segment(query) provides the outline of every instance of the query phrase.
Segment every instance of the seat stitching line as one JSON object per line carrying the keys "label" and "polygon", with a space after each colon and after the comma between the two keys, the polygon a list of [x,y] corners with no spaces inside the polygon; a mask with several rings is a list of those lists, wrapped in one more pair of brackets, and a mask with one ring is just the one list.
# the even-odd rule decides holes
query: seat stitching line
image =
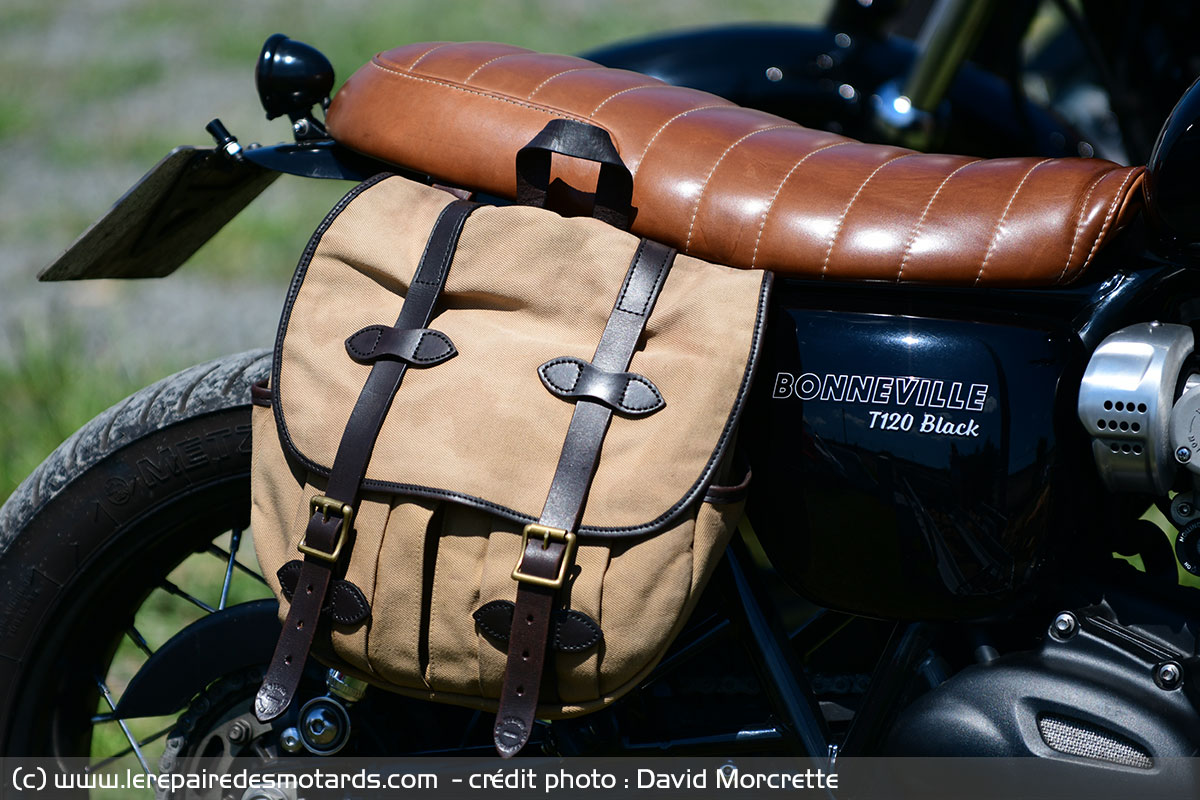
{"label": "seat stitching line", "polygon": [[647,88],[655,88],[663,85],[660,81],[655,83],[642,85],[621,90],[611,95],[592,110],[588,116],[589,120],[611,100],[623,94],[634,91]]}
{"label": "seat stitching line", "polygon": [[988,248],[973,285],[979,285],[990,257],[999,239],[1003,224],[1012,205],[1024,184],[1037,168],[1051,160],[1047,158],[1035,163],[1027,172],[1014,190],[995,226]]}
{"label": "seat stitching line", "polygon": [[1099,232],[1087,256],[1081,265],[1080,270],[1088,264],[1096,251],[1108,228],[1120,203],[1125,188],[1129,183],[1139,172],[1135,169],[1131,169],[1119,188],[1115,196]]}
{"label": "seat stitching line", "polygon": [[462,82],[466,84],[481,70],[487,66],[506,57],[524,54],[522,53],[506,53],[495,57],[481,64],[466,77]]}
{"label": "seat stitching line", "polygon": [[785,125],[777,125],[759,129],[746,134],[728,146],[724,152],[712,167],[702,186],[694,207],[683,252],[688,252],[695,224],[703,197],[712,178],[719,166],[728,155],[732,151],[745,140],[755,135],[773,130],[797,127],[793,122]]}
{"label": "seat stitching line", "polygon": [[[1117,170],[1110,169],[1099,176],[1092,182],[1081,204],[1079,216],[1076,222],[1076,228],[1068,258],[1063,268],[1056,279],[1055,283],[1062,283],[1066,278],[1079,236],[1083,229],[1083,218],[1087,210],[1087,203],[1096,187],[1107,177]],[[1128,182],[1128,175],[1119,188],[1113,203],[1119,202],[1121,198],[1121,193]],[[1081,268],[1086,265],[1091,257],[1092,251],[1088,255],[1081,264]],[[1098,237],[1103,236],[1103,225]]]}
{"label": "seat stitching line", "polygon": [[1067,259],[1055,282],[1060,283],[1069,268],[1078,240],[1079,236],[1082,231],[1083,219],[1087,209],[1087,204],[1094,190],[1107,175],[1111,174],[1111,170],[1103,173],[1091,181],[1080,205],[1080,210],[1075,225],[1075,232],[1073,236],[1072,243]]}
{"label": "seat stitching line", "polygon": [[751,268],[756,268],[757,254],[765,228],[768,216],[782,190],[797,168],[812,156],[820,152],[839,146],[857,143],[853,141],[847,140],[826,145],[811,151],[794,164],[778,185],[764,211],[761,219],[752,257]]}
{"label": "seat stitching line", "polygon": [[530,92],[525,99],[531,100],[534,95],[550,82],[563,75],[574,72],[601,69],[608,69],[603,67],[589,66],[591,67],[578,67],[562,71],[550,76],[544,80]]}
{"label": "seat stitching line", "polygon": [[[429,49],[415,60],[407,69],[410,72],[427,57],[436,51],[457,43],[455,42],[445,42]],[[372,63],[378,63],[373,61]]]}
{"label": "seat stitching line", "polygon": [[465,87],[443,79],[438,79],[410,74],[373,62],[372,66],[389,73],[401,77],[444,87],[490,99],[496,100],[533,110],[553,116],[570,117],[583,122],[588,120],[577,114],[560,109],[556,109],[524,102],[499,94],[472,88]]}
{"label": "seat stitching line", "polygon": [[912,248],[919,234],[920,229],[930,210],[942,190],[951,178],[966,168],[983,160],[984,159],[975,159],[960,166],[947,175],[939,185],[924,208],[906,244],[898,270],[896,278],[896,282],[901,282],[903,273]]}
{"label": "seat stitching line", "polygon": [[647,153],[654,142],[663,131],[671,124],[682,117],[697,111],[721,108],[721,109],[738,107],[731,103],[713,104],[705,106],[700,106],[689,109],[678,114],[665,122],[655,133],[648,142],[641,154],[638,161],[637,168],[639,169],[644,160]]}
{"label": "seat stitching line", "polygon": [[887,165],[906,157],[920,154],[913,152],[907,152],[887,160],[874,169],[860,185],[850,200],[839,219],[824,260],[821,271],[822,279],[827,272],[833,251],[839,238],[846,219],[858,197],[875,175]]}

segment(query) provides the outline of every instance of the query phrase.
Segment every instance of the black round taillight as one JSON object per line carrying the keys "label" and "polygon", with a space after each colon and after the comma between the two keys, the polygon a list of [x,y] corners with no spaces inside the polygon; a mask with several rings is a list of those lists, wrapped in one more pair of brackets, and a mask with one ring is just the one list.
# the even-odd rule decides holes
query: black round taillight
{"label": "black round taillight", "polygon": [[260,54],[255,73],[256,87],[269,120],[286,114],[293,120],[307,116],[314,105],[326,103],[334,83],[334,71],[328,59],[312,46],[289,38],[283,34],[274,34],[266,40]]}

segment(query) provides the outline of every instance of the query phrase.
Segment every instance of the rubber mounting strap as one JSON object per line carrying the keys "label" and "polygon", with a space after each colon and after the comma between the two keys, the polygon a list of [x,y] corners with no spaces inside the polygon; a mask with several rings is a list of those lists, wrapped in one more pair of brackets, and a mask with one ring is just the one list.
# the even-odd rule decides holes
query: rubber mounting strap
{"label": "rubber mounting strap", "polygon": [[[262,686],[255,699],[255,716],[264,723],[281,715],[294,697],[314,638],[333,573],[341,566],[331,559],[306,553],[286,620]],[[381,360],[374,364],[351,414],[332,466],[325,493],[327,498],[353,509],[376,440],[394,396],[409,366],[405,361]],[[444,284],[464,223],[477,204],[457,199],[443,210],[436,221],[394,327],[402,331],[427,328]],[[343,536],[352,537],[352,531],[342,531],[343,518],[317,509],[307,524],[304,542],[309,549],[332,555]]]}
{"label": "rubber mounting strap", "polygon": [[[493,734],[497,750],[502,757],[510,758],[524,747],[531,733],[544,666],[556,590],[524,581],[519,582],[499,707]],[[676,255],[675,249],[643,239],[633,258],[621,290],[591,362],[596,368],[612,372],[626,371]],[[573,533],[579,524],[613,411],[604,404],[581,398],[576,404],[539,524]],[[550,580],[560,574],[568,547],[564,542],[529,536],[522,558],[521,573]]]}

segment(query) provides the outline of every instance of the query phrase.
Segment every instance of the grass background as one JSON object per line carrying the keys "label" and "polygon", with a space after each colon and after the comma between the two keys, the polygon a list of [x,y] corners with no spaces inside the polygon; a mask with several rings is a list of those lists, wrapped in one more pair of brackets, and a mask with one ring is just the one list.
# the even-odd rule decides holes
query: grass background
{"label": "grass background", "polygon": [[[217,115],[241,141],[270,143],[290,137],[285,122],[266,122],[254,92],[252,69],[262,41],[277,31],[316,45],[332,60],[340,83],[377,51],[413,41],[495,39],[549,52],[570,53],[662,31],[733,22],[811,23],[823,18],[828,0],[665,0],[392,0],[388,2],[292,0],[211,0],[203,4],[147,0],[4,0],[0,8],[0,382],[5,388],[0,424],[0,499],[4,498],[55,446],[93,416],[142,386],[190,364],[229,352],[270,344],[288,278],[311,231],[349,184],[283,177],[174,275],[162,281],[38,284],[34,276],[174,145],[210,145],[202,127]],[[163,591],[154,592],[135,623],[154,647],[201,613]],[[171,578],[210,603],[220,591],[222,566],[212,559],[183,565]],[[108,679],[117,695],[141,661],[135,647],[123,643]],[[97,753],[119,750],[124,736],[110,725],[98,737]],[[140,722],[139,737],[170,720]],[[237,583],[235,602],[259,595]],[[248,542],[241,560],[254,563]]]}
{"label": "grass background", "polygon": [[377,51],[413,41],[495,39],[549,52],[568,53],[665,30],[744,21],[810,22],[824,16],[825,0],[781,4],[767,0],[672,0],[658,3],[639,0],[393,0],[387,3],[290,1],[180,3],[157,0],[6,0],[0,7],[0,290],[0,385],[7,387],[0,422],[0,499],[4,497],[62,440],[92,416],[143,385],[190,364],[225,353],[269,344],[288,278],[310,232],[349,184],[283,177],[176,274],[162,281],[37,284],[34,276],[163,155],[178,144],[211,145],[203,125],[218,115],[241,141],[270,143],[291,137],[285,121],[267,122],[258,105],[251,74],[262,41],[279,31],[317,46],[331,59],[340,83]]}
{"label": "grass background", "polygon": [[[277,31],[310,43],[328,55],[341,82],[379,50],[415,41],[497,40],[549,52],[570,53],[663,31],[734,22],[810,23],[823,18],[828,1],[716,0],[393,0],[387,3],[262,0],[252,3],[212,0],[203,4],[141,0],[5,0],[0,5],[0,354],[0,384],[6,388],[0,420],[0,500],[6,497],[58,444],[94,415],[154,380],[202,360],[271,343],[289,277],[311,231],[350,184],[282,177],[172,277],[152,281],[103,281],[39,284],[34,276],[160,158],[178,144],[211,145],[203,125],[218,116],[242,142],[270,143],[291,138],[286,122],[264,120],[253,85],[253,67],[263,40]],[[154,649],[204,612],[157,588],[136,616],[135,626]],[[202,553],[176,568],[169,579],[213,606],[219,594],[225,565]],[[106,679],[117,698],[144,659],[130,639],[122,640]],[[97,725],[92,754],[98,759],[123,749],[126,737],[114,723]],[[132,721],[134,736],[146,739],[173,722],[167,718]],[[264,596],[260,585],[235,579],[231,603]],[[238,559],[256,567],[251,541],[245,541]],[[162,740],[145,749],[152,766],[162,751]],[[129,756],[117,766],[139,769]]]}

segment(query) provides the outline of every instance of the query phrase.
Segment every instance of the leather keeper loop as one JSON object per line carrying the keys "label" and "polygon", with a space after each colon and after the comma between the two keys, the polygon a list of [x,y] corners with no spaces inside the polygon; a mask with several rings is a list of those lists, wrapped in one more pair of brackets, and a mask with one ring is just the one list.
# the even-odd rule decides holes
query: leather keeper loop
{"label": "leather keeper loop", "polygon": [[543,383],[552,394],[563,399],[588,399],[598,402],[619,413],[633,417],[647,416],[665,407],[665,401],[654,383],[640,374],[628,372],[612,372],[601,369],[581,359],[570,357],[562,357],[546,362],[537,369]]}
{"label": "leather keeper loop", "polygon": [[[612,416],[612,407],[585,397],[576,404],[548,495],[537,524],[527,525],[523,538],[523,553],[512,575],[518,586],[504,679],[492,737],[502,758],[513,757],[527,742],[534,722],[538,693],[551,634],[551,620],[555,598],[573,556],[575,530],[578,526]],[[631,262],[620,293],[590,363],[579,361],[573,364],[580,374],[572,388],[578,388],[588,367],[592,372],[586,383],[598,385],[621,376],[639,377],[626,372],[677,252],[671,248],[643,239]],[[571,363],[564,359],[555,359],[542,366],[549,369]],[[626,380],[620,382],[626,394],[632,381]]]}
{"label": "leather keeper loop", "polygon": [[358,363],[372,363],[381,358],[390,357],[415,367],[426,367],[439,364],[457,355],[457,350],[449,337],[438,331],[426,328],[404,329],[380,325],[373,325],[364,328],[347,338],[345,344],[348,354]]}

